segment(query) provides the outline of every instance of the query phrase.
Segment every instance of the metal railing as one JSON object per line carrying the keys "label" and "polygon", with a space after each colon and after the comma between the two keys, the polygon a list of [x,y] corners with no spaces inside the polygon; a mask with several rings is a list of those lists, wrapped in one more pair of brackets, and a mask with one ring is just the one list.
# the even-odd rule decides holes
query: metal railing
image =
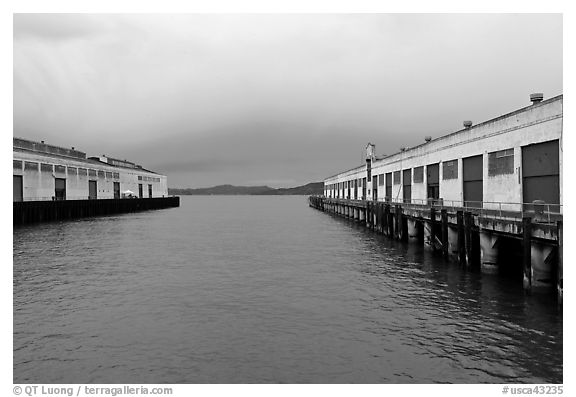
{"label": "metal railing", "polygon": [[[563,205],[559,204],[551,204],[538,200],[531,203],[511,202],[479,201],[474,201],[435,199],[430,198],[426,199],[396,200],[384,198],[380,198],[377,200],[368,200],[374,202],[386,202],[394,205],[401,204],[405,206],[422,208],[423,207],[432,207],[439,210],[446,209],[454,212],[461,210],[473,213],[484,218],[501,219],[520,220],[525,217],[530,217],[535,223],[553,223],[562,219],[563,211]],[[350,200],[343,198],[333,198],[327,197],[325,198],[336,200]],[[365,201],[362,197],[352,201]]]}

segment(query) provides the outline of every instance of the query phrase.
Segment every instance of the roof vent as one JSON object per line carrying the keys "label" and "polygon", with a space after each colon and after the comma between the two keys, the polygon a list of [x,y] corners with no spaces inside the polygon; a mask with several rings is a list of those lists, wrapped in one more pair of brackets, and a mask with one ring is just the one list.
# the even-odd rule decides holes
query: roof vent
{"label": "roof vent", "polygon": [[75,150],[75,147],[72,146],[71,149],[74,150]]}
{"label": "roof vent", "polygon": [[534,94],[530,94],[530,99],[534,105],[535,104],[541,102],[543,99],[543,93],[532,93]]}
{"label": "roof vent", "polygon": [[425,142],[429,142],[433,139],[432,138],[431,136],[425,136]]}
{"label": "roof vent", "polygon": [[402,152],[403,152],[408,148],[404,147],[401,147],[400,150]]}
{"label": "roof vent", "polygon": [[472,125],[472,121],[468,120],[467,120],[463,122],[463,126],[466,128],[470,128]]}
{"label": "roof vent", "polygon": [[40,142],[43,144],[46,142],[43,140]]}

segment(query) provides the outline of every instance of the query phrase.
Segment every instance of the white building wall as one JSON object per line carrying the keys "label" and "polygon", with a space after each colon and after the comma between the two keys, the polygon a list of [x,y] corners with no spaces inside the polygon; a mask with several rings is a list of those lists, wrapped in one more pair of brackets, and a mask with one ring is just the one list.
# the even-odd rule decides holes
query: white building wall
{"label": "white building wall", "polygon": [[[426,165],[439,163],[440,182],[440,197],[445,200],[463,201],[463,177],[462,158],[478,155],[483,155],[483,198],[485,202],[522,203],[522,189],[521,158],[522,146],[554,140],[559,140],[560,182],[563,176],[562,130],[563,100],[561,96],[519,110],[509,114],[436,139],[421,145],[373,162],[372,167],[373,176],[420,166],[424,166],[424,183],[412,183],[412,200],[426,200],[427,194]],[[488,153],[502,150],[514,148],[514,174],[488,176]],[[325,183],[335,183],[355,178],[364,178],[366,174],[365,167],[359,167],[326,179]],[[443,161],[448,161],[458,159],[458,178],[453,180],[442,180]],[[393,182],[392,197],[393,201],[402,201],[402,185]],[[378,194],[379,201],[383,201],[385,196],[385,185]],[[563,189],[560,183],[560,204],[563,200]],[[517,205],[509,209],[520,209]],[[487,203],[486,208],[495,206]]]}
{"label": "white building wall", "polygon": [[[13,159],[25,162],[51,164],[54,170],[54,165],[62,165],[68,167],[73,167],[77,169],[77,176],[67,171],[63,174],[52,171],[33,171],[29,170],[15,171],[14,175],[23,175],[23,197],[25,201],[34,200],[51,200],[55,193],[55,178],[66,178],[66,198],[70,200],[75,199],[88,199],[88,180],[97,180],[97,193],[99,199],[114,198],[114,181],[120,182],[120,192],[131,190],[138,195],[138,184],[143,183],[143,197],[148,197],[148,183],[153,185],[153,197],[159,197],[168,196],[166,176],[160,175],[142,170],[117,167],[70,158],[70,159],[57,157],[35,152],[13,150]],[[93,177],[89,175],[84,175],[82,170],[90,170],[103,171],[104,175]],[[138,181],[139,176],[143,178],[156,178],[160,181]],[[111,178],[106,172],[119,174],[119,179]]]}

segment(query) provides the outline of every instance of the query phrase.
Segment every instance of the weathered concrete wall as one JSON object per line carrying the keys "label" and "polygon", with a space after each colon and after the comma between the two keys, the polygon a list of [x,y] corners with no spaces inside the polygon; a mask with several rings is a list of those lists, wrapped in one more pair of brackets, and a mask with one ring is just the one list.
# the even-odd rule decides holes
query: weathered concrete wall
{"label": "weathered concrete wall", "polygon": [[[463,158],[479,155],[483,155],[483,202],[499,202],[522,203],[522,146],[554,140],[562,140],[563,97],[559,96],[548,100],[526,107],[500,117],[436,139],[405,151],[372,162],[372,175],[378,175],[412,168],[436,163],[440,163],[440,197],[446,200],[463,201]],[[488,153],[513,148],[514,168],[511,174],[488,176]],[[353,179],[366,177],[366,166],[361,166],[326,179],[325,184],[337,183]],[[442,176],[444,161],[457,160],[459,176],[455,179],[444,180]],[[412,182],[412,200],[425,200],[427,196],[427,184],[425,171],[423,183]],[[402,182],[393,184],[392,199],[396,201],[402,201]],[[385,195],[385,186],[381,186],[378,191],[378,200],[383,202]],[[562,143],[559,147],[560,173],[560,180],[562,180]],[[562,185],[560,182],[560,204],[563,199]],[[489,208],[495,207],[487,203],[484,207]],[[512,206],[511,210],[520,208]]]}

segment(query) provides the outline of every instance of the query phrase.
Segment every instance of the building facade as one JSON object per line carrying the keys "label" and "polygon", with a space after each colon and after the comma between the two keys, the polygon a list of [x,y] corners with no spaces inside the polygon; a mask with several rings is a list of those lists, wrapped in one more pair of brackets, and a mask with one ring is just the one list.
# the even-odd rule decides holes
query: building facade
{"label": "building facade", "polygon": [[73,149],[65,148],[19,138],[13,138],[13,201],[85,200],[92,199],[109,199],[133,196],[141,198],[168,197],[167,177],[145,169],[129,161],[116,159],[105,156],[87,158],[86,153]]}
{"label": "building facade", "polygon": [[532,105],[476,125],[464,121],[464,129],[435,139],[427,138],[426,142],[413,148],[403,148],[400,152],[381,158],[374,156],[374,146],[369,144],[367,148],[366,164],[325,179],[324,184],[325,197],[334,198],[424,204],[438,201],[447,205],[516,211],[521,210],[523,205],[539,200],[547,204],[550,211],[562,213],[562,139],[563,95],[542,101],[542,94],[531,94]]}

